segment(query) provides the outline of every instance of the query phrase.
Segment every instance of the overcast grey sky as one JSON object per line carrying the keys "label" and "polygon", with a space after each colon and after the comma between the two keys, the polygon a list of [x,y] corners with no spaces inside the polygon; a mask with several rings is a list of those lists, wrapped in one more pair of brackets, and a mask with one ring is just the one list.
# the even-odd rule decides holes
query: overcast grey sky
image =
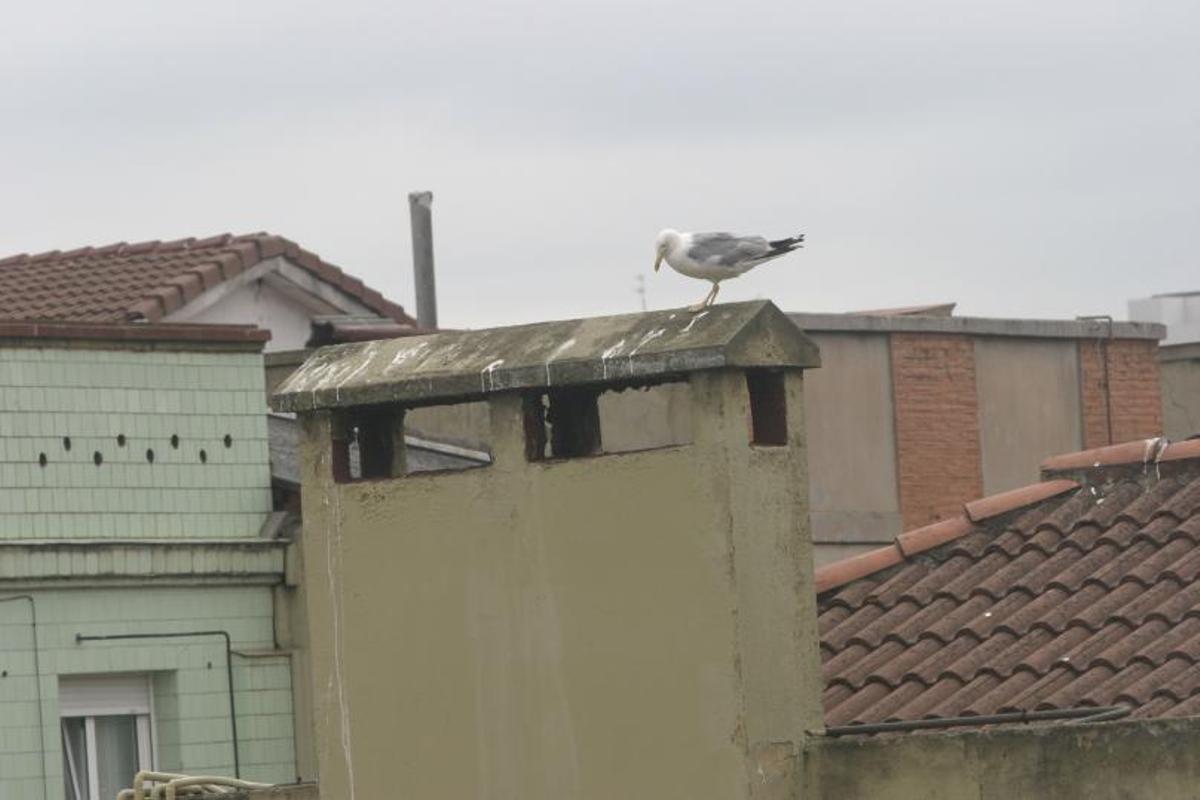
{"label": "overcast grey sky", "polygon": [[1127,297],[1200,287],[1200,4],[1194,0],[950,2],[595,2],[329,2],[108,0],[102,3],[3,3],[4,43],[0,48],[0,253],[262,229],[288,236],[412,307],[407,191],[432,189],[441,322],[469,326],[635,310],[635,275],[644,275],[651,308],[695,302],[707,288],[669,271],[652,273],[653,237],[661,227],[809,236],[806,250],[724,285],[721,300],[768,297],[790,310],[832,311],[957,300],[960,314],[1053,317],[1124,312]]}

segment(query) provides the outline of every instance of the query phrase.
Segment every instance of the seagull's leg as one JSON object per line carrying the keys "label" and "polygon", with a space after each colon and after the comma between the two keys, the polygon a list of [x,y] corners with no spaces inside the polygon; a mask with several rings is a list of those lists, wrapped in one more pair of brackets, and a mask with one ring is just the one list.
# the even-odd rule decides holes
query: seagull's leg
{"label": "seagull's leg", "polygon": [[688,307],[688,311],[695,313],[707,308],[715,297],[719,284],[714,282],[713,287],[701,302]]}
{"label": "seagull's leg", "polygon": [[719,282],[714,282],[713,287],[709,295],[706,299],[705,308],[709,307],[714,303],[719,291]]}

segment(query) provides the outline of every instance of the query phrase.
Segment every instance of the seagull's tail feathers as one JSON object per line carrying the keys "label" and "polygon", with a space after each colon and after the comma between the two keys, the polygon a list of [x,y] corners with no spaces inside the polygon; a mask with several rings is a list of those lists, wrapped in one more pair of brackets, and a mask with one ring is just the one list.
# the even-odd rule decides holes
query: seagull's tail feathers
{"label": "seagull's tail feathers", "polygon": [[787,253],[799,248],[803,247],[804,234],[800,233],[795,236],[767,242],[771,249],[768,256],[773,257]]}

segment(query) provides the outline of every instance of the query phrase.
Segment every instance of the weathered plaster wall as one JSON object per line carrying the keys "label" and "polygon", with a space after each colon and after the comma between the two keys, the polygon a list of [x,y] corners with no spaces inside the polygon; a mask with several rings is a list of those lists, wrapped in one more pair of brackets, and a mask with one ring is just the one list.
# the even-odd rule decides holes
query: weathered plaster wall
{"label": "weathered plaster wall", "polygon": [[490,436],[490,421],[487,402],[471,402],[446,405],[429,406],[411,409],[406,413],[405,422],[406,430],[412,434],[429,436],[435,439],[475,445],[486,445]]}
{"label": "weathered plaster wall", "polygon": [[975,340],[976,373],[983,484],[983,493],[992,494],[1023,486],[1038,480],[1040,462],[1048,456],[1079,450],[1083,447],[1080,402],[1078,348],[1072,340],[1038,340],[994,337]]}
{"label": "weathered plaster wall", "polygon": [[604,441],[605,452],[626,452],[636,450],[685,444],[692,440],[691,391],[686,383],[669,383],[642,389],[631,389],[620,392],[607,392],[601,395],[598,402]]}
{"label": "weathered plaster wall", "polygon": [[[808,422],[808,453],[813,540],[819,545],[873,545],[889,542],[903,530],[897,484],[895,434],[890,358],[887,336],[878,334],[820,333],[811,336],[820,348],[823,366],[805,374],[805,411]],[[825,547],[836,558],[850,556],[854,551]]]}
{"label": "weathered plaster wall", "polygon": [[738,373],[694,375],[694,444],[677,448],[554,462],[526,463],[518,395],[493,398],[491,436],[497,462],[487,469],[331,486],[327,418],[310,417],[305,452],[305,544],[322,796],[589,798],[646,797],[730,798],[792,796],[795,760],[805,730],[820,725],[820,687],[804,494],[787,490],[805,482],[801,376],[789,378],[789,448],[752,448],[748,443],[746,385]]}
{"label": "weathered plaster wall", "polygon": [[1178,719],[1000,729],[987,732],[894,735],[884,738],[811,739],[806,754],[805,797],[845,800],[1110,800],[1153,798],[1157,800],[1194,800],[1200,792],[1200,719]]}
{"label": "weathered plaster wall", "polygon": [[1178,358],[1174,352],[1168,359],[1165,352],[1160,364],[1162,383],[1162,392],[1164,435],[1175,441],[1181,440],[1200,432],[1200,345],[1187,345],[1172,349],[1178,351]]}

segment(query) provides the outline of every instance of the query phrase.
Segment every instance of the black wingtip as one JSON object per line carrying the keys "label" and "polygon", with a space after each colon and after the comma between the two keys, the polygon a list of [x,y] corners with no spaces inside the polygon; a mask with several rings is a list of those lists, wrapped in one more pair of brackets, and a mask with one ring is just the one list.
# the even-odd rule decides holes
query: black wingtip
{"label": "black wingtip", "polygon": [[795,236],[767,242],[773,251],[787,252],[803,246],[805,235],[801,233]]}

